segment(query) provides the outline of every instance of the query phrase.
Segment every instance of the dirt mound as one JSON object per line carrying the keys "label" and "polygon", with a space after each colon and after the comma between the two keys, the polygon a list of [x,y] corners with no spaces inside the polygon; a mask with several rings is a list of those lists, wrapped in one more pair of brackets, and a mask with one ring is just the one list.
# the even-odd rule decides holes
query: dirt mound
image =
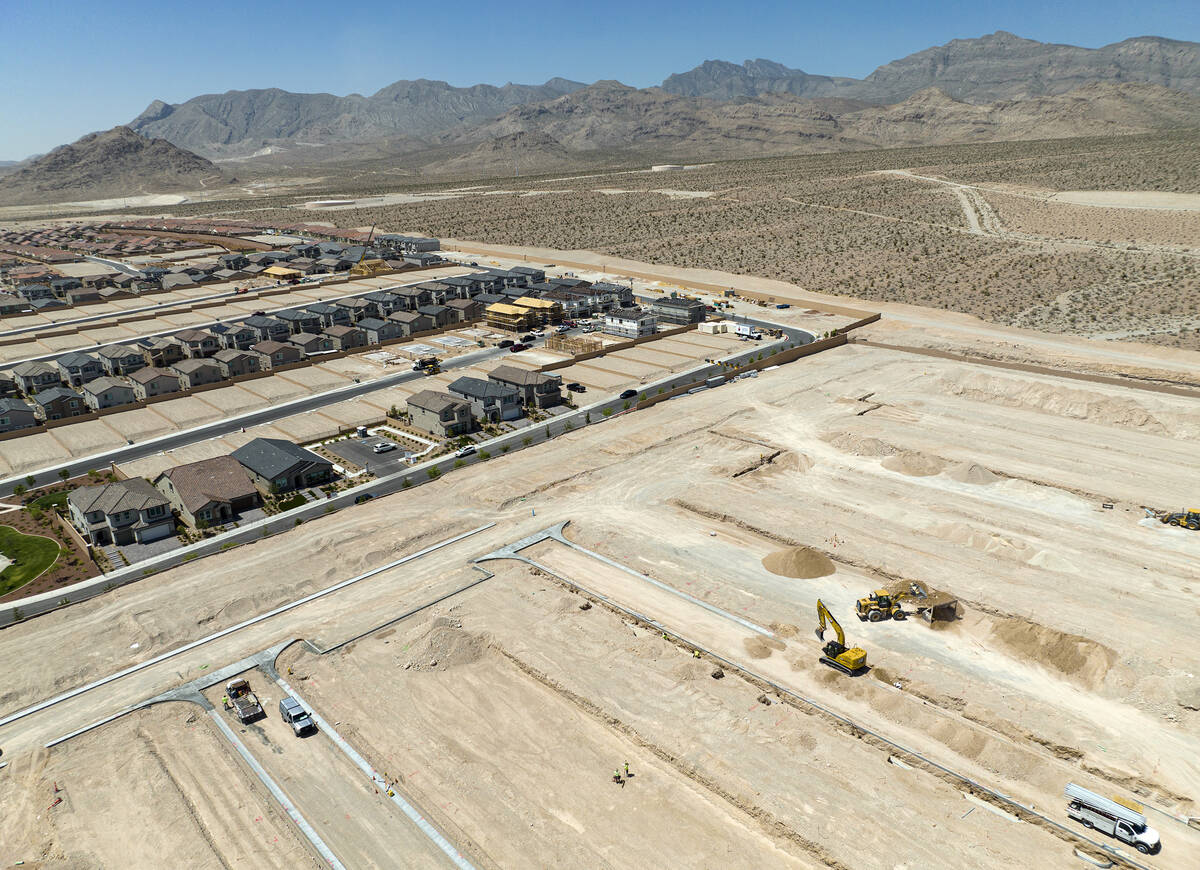
{"label": "dirt mound", "polygon": [[888,456],[897,453],[897,449],[892,445],[873,437],[862,436],[847,432],[833,432],[822,435],[822,439],[840,451],[859,456]]}
{"label": "dirt mound", "polygon": [[985,485],[990,484],[1000,479],[1000,477],[981,465],[974,463],[961,463],[948,471],[946,475],[960,482],[978,485]]}
{"label": "dirt mound", "polygon": [[906,451],[885,457],[881,463],[883,468],[909,476],[920,477],[933,476],[944,470],[945,464],[940,458],[916,451]]}
{"label": "dirt mound", "polygon": [[773,463],[773,467],[783,470],[805,472],[812,468],[814,464],[813,460],[805,454],[788,451],[777,458]]}
{"label": "dirt mound", "polygon": [[1102,683],[1106,674],[1117,658],[1115,651],[1088,638],[1064,632],[1018,617],[998,617],[991,637],[1022,659],[1039,663],[1092,688]]}
{"label": "dirt mound", "polygon": [[783,641],[759,635],[755,635],[744,639],[743,644],[748,654],[755,659],[764,659],[770,657],[773,651],[782,651],[787,647]]}
{"label": "dirt mound", "polygon": [[812,579],[833,574],[836,568],[831,559],[820,551],[807,547],[800,546],[776,551],[763,558],[762,564],[767,570],[776,575],[800,579]]}
{"label": "dirt mound", "polygon": [[473,663],[483,656],[490,644],[490,640],[487,636],[464,631],[460,621],[446,617],[436,617],[429,630],[411,644],[407,661],[402,665],[407,669],[444,669]]}

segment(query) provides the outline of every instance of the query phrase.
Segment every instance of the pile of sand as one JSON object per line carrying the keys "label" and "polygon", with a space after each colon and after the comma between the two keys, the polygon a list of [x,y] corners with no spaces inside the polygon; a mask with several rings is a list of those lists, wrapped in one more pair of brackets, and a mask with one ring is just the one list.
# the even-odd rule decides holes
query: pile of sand
{"label": "pile of sand", "polygon": [[945,467],[945,463],[939,458],[916,451],[905,451],[886,457],[881,463],[883,468],[909,476],[919,477],[932,476],[941,472]]}
{"label": "pile of sand", "polygon": [[772,464],[776,469],[805,472],[812,468],[814,464],[813,460],[807,454],[790,451],[787,451],[778,457]]}
{"label": "pile of sand", "polygon": [[888,456],[897,452],[895,447],[877,438],[857,435],[849,432],[828,432],[821,436],[823,440],[842,452],[860,456]]}
{"label": "pile of sand", "polygon": [[764,659],[770,657],[773,651],[781,651],[786,649],[786,644],[782,641],[775,638],[764,637],[759,634],[743,639],[743,644],[748,654],[755,659]]}
{"label": "pile of sand", "polygon": [[762,559],[762,566],[774,574],[791,578],[804,579],[812,579],[833,574],[836,569],[831,559],[819,551],[808,547],[800,546],[772,552]]}
{"label": "pile of sand", "polygon": [[985,485],[990,484],[1000,479],[1000,477],[984,467],[975,463],[961,463],[947,472],[948,476],[960,482],[978,485]]}

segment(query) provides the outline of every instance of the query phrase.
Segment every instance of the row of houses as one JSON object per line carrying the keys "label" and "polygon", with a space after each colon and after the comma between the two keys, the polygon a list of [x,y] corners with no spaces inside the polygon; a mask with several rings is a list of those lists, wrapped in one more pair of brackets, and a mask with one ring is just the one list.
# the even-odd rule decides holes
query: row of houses
{"label": "row of houses", "polygon": [[67,503],[70,521],[88,543],[94,546],[146,544],[174,535],[178,521],[194,529],[222,525],[242,518],[245,513],[260,506],[265,495],[322,485],[334,477],[333,465],[328,460],[291,442],[280,439],[255,438],[230,455],[215,457],[171,468],[158,475],[153,482],[137,477],[101,485],[80,487],[69,493]]}
{"label": "row of houses", "polygon": [[464,376],[449,384],[446,391],[422,390],[407,398],[407,411],[412,425],[440,438],[452,438],[474,431],[479,420],[494,423],[519,419],[527,408],[545,409],[562,403],[562,376],[502,364],[489,373],[486,379]]}

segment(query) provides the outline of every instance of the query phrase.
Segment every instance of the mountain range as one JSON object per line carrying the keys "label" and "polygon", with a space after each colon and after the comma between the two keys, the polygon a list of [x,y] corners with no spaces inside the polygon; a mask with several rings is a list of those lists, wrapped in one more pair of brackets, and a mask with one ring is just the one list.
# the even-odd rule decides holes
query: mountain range
{"label": "mountain range", "polygon": [[[932,87],[956,101],[976,105],[1061,95],[1095,82],[1113,84],[1144,83],[1193,94],[1200,93],[1200,44],[1153,37],[1136,37],[1096,49],[1036,42],[1002,31],[978,38],[954,40],[881,66],[864,79],[813,75],[764,59],[737,64],[709,60],[692,70],[667,77],[660,86],[636,92],[732,103],[763,97],[849,100],[859,107],[896,105]],[[337,143],[388,142],[387,153],[402,154],[453,140],[511,110],[541,105],[578,93],[587,86],[558,77],[540,85],[454,87],[446,83],[426,80],[396,82],[371,95],[298,94],[276,89],[236,91],[200,96],[174,106],[157,100],[128,125],[138,133],[167,140],[216,161],[286,153],[289,162],[327,159],[327,155],[301,152]],[[590,88],[603,101],[613,96],[612,83],[600,82]],[[595,128],[592,143],[613,138],[607,132]],[[645,130],[650,142],[661,132]]]}
{"label": "mountain range", "polygon": [[162,139],[149,139],[123,125],[108,131],[90,134],[28,162],[15,171],[0,177],[0,201],[7,205],[46,203],[193,190],[232,182],[210,161]]}

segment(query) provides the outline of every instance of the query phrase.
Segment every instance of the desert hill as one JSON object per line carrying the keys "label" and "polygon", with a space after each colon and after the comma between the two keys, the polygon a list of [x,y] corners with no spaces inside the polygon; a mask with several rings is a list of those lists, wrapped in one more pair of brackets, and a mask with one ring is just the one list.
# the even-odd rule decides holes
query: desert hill
{"label": "desert hill", "polygon": [[776,94],[810,97],[838,96],[880,104],[893,104],[933,86],[956,100],[977,103],[1062,94],[1093,82],[1117,84],[1139,82],[1200,94],[1200,44],[1150,36],[1136,37],[1095,49],[1039,42],[1000,31],[979,38],[954,40],[885,64],[862,80],[813,75],[767,60],[745,61],[741,66],[725,61],[708,61],[689,71],[667,77],[661,87],[678,95],[722,100]]}
{"label": "desert hill", "polygon": [[161,139],[148,139],[123,125],[108,131],[89,134],[71,144],[59,147],[0,179],[0,200],[7,204],[46,203],[172,192],[228,183],[229,179],[212,162]]}

